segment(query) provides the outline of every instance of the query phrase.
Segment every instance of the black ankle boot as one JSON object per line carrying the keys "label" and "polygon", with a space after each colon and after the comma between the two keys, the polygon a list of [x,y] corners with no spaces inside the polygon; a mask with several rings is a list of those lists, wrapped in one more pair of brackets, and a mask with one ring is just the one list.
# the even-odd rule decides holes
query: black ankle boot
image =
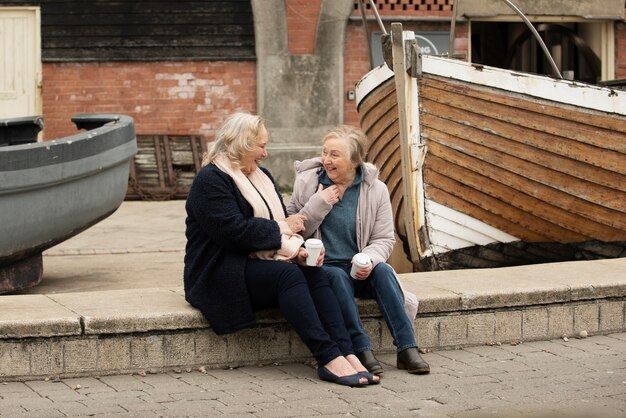
{"label": "black ankle boot", "polygon": [[358,359],[369,372],[377,375],[382,374],[384,371],[381,365],[375,357],[374,358],[373,352],[368,350],[355,354]]}
{"label": "black ankle boot", "polygon": [[397,354],[397,369],[406,369],[409,373],[416,374],[427,374],[430,372],[430,368],[428,364],[421,356],[417,348],[413,347],[402,351]]}

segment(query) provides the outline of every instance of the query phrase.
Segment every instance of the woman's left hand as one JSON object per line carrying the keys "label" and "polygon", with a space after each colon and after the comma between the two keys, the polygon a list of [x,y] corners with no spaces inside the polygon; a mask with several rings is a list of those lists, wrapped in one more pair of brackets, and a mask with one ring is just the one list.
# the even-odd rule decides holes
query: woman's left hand
{"label": "woman's left hand", "polygon": [[366,280],[369,276],[373,268],[371,262],[368,266],[356,271],[355,278],[357,280]]}

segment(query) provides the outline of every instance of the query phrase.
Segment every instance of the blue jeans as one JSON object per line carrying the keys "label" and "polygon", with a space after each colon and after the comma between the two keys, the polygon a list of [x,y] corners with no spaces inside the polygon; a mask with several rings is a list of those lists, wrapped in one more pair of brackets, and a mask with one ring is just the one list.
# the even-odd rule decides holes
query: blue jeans
{"label": "blue jeans", "polygon": [[336,264],[324,264],[323,269],[328,275],[330,282],[339,302],[344,320],[350,336],[355,353],[372,350],[371,340],[365,331],[362,324],[356,303],[355,298],[374,298],[377,302],[393,338],[393,342],[399,352],[411,347],[417,347],[413,326],[404,309],[402,293],[392,268],[387,263],[379,263],[372,271],[366,280],[355,280],[350,277],[351,264],[347,263]]}

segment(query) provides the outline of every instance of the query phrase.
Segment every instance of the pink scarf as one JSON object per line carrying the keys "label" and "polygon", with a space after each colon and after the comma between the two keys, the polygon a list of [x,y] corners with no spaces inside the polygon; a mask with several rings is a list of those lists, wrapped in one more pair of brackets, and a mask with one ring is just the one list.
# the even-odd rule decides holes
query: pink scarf
{"label": "pink scarf", "polygon": [[[247,176],[239,169],[234,168],[228,158],[223,155],[220,155],[215,158],[214,163],[219,169],[230,176],[248,203],[252,206],[255,217],[259,217],[267,219],[273,219],[278,222],[285,220],[284,210],[273,183],[267,175],[260,169],[255,170]],[[259,251],[249,254],[251,258],[280,260],[285,261],[294,258],[297,254],[303,242],[302,237],[297,234],[287,235],[282,233],[281,240],[281,248],[275,251],[271,250]]]}

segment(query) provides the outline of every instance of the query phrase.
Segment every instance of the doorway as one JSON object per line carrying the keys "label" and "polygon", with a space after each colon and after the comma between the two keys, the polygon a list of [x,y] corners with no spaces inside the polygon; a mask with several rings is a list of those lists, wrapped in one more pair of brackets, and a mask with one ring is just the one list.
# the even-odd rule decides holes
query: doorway
{"label": "doorway", "polygon": [[8,118],[40,115],[42,110],[41,95],[41,81],[42,75],[40,29],[40,9],[35,7],[21,8],[14,8],[0,7],[0,118],[4,119]]}

